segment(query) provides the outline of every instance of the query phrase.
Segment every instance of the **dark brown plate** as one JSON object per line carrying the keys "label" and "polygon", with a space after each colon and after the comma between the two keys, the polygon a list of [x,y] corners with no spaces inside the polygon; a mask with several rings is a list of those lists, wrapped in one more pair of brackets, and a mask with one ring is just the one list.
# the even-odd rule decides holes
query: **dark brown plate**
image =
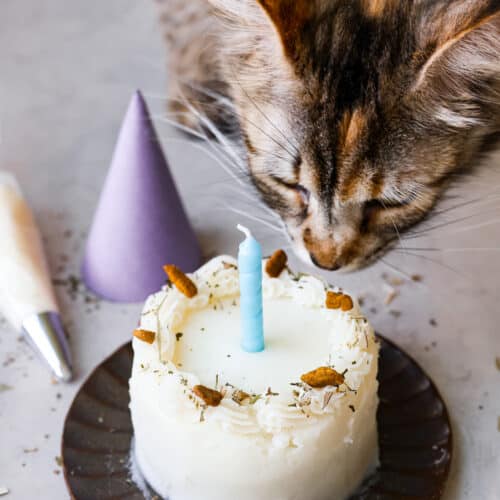
{"label": "dark brown plate", "polygon": [[[445,404],[433,383],[416,362],[392,343],[380,337],[379,393],[380,401],[378,416],[380,467],[350,500],[436,500],[441,498],[449,472],[452,452],[452,438],[451,427]],[[131,374],[132,354],[131,343],[127,343],[96,368],[76,395],[65,421],[62,443],[62,452],[66,482],[73,499],[82,500],[120,499],[143,500],[147,498],[131,479],[128,465],[133,432],[129,410],[128,380]]]}

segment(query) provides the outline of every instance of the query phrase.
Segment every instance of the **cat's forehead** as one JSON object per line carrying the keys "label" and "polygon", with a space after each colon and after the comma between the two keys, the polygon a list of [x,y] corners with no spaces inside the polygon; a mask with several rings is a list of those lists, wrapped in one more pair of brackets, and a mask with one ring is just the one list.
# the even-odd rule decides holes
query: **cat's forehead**
{"label": "cat's forehead", "polygon": [[[362,142],[367,134],[374,140],[388,110],[397,107],[415,70],[412,66],[414,60],[415,42],[408,10],[404,8],[391,6],[402,3],[394,0],[380,1],[377,12],[366,7],[374,2],[355,2],[335,1],[323,2],[322,7],[307,16],[293,40],[293,45],[285,46],[286,65],[277,60],[266,71],[265,82],[254,95],[267,115],[273,115],[274,108],[278,117],[287,116],[291,123],[288,129],[296,141],[308,151],[312,164],[319,165],[331,164],[359,150],[361,145],[366,151],[370,145]],[[252,119],[261,121],[258,114],[261,110],[252,110],[253,103],[246,103],[247,112],[256,114]]]}
{"label": "cat's forehead", "polygon": [[[316,175],[316,185],[323,190],[321,197],[329,201],[344,188],[348,199],[355,192],[365,193],[368,185],[376,197],[385,189],[411,182],[431,184],[440,180],[455,163],[454,151],[459,150],[461,137],[453,128],[461,117],[452,110],[444,109],[447,127],[443,127],[443,120],[436,118],[431,105],[436,96],[441,96],[442,81],[436,91],[432,86],[417,95],[414,86],[445,32],[451,37],[459,27],[455,8],[451,21],[447,18],[449,7],[462,2],[455,0],[415,1],[367,0],[310,0],[314,8],[306,8],[305,0],[296,2],[305,8],[293,7],[297,16],[293,25],[284,21],[283,12],[270,10],[270,15],[281,37],[284,59],[270,57],[266,47],[252,53],[259,62],[252,68],[259,68],[259,93],[254,93],[258,107],[242,96],[250,118],[258,127],[246,126],[252,133],[252,140],[277,143],[272,137],[278,127],[290,135],[304,161]],[[466,27],[469,17],[476,23],[475,15],[486,14],[495,6],[493,0],[477,0],[476,5],[485,5],[484,9],[463,8],[460,12]],[[266,144],[261,150],[268,150],[272,144]],[[284,122],[277,119],[284,116]]]}
{"label": "cat's forehead", "polygon": [[389,85],[385,84],[405,75],[415,56],[416,48],[415,36],[412,30],[411,13],[405,8],[391,9],[375,17],[362,7],[364,3],[334,2],[331,7],[322,11],[307,21],[297,40],[295,57],[290,59],[298,77],[313,89],[315,98],[328,102],[333,96],[338,107],[351,106],[355,103],[370,101]]}

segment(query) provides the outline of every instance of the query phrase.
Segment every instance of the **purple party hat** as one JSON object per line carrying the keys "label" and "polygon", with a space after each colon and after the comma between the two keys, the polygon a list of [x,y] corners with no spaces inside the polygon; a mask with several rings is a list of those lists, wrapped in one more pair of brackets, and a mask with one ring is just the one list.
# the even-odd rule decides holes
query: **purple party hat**
{"label": "purple party hat", "polygon": [[132,302],[141,301],[162,286],[166,279],[162,266],[167,263],[175,264],[187,273],[193,271],[201,264],[201,254],[199,245],[185,211],[156,134],[143,96],[138,90],[132,98],[119,135],[110,169],[106,179],[88,238],[82,269],[82,275],[87,287],[103,298],[119,302]]}

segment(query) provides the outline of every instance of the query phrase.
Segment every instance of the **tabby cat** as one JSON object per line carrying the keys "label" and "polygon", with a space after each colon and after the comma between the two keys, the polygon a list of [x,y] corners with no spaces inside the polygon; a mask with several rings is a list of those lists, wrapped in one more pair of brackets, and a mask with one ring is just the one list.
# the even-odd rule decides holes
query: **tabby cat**
{"label": "tabby cat", "polygon": [[367,265],[387,250],[398,235],[428,216],[456,173],[468,167],[480,151],[485,138],[500,130],[500,0],[159,0],[169,51],[172,107],[191,127],[196,125],[183,111],[193,105],[213,122],[228,130],[236,130],[244,146],[244,159],[252,180],[267,204],[282,217],[298,255],[326,270],[355,269]]}

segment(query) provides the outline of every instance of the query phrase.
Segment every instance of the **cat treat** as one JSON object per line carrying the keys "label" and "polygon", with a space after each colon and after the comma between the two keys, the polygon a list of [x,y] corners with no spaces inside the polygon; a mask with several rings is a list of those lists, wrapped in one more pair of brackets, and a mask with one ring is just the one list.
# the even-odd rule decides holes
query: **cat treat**
{"label": "cat treat", "polygon": [[176,266],[174,265],[165,265],[164,269],[171,283],[182,293],[189,298],[193,298],[197,293],[197,288],[193,281]]}
{"label": "cat treat", "polygon": [[268,260],[266,264],[266,271],[269,276],[273,278],[277,278],[286,267],[288,258],[286,254],[283,250],[277,250]]}

